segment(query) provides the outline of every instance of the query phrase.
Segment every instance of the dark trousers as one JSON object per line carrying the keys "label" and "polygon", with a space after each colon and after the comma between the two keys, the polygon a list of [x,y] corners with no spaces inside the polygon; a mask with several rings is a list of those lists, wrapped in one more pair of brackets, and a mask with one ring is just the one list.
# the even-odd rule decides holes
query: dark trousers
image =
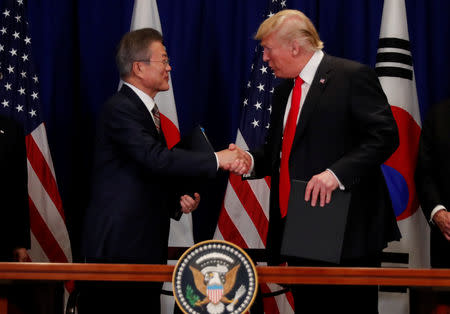
{"label": "dark trousers", "polygon": [[[378,286],[359,286],[327,285],[293,285],[292,289],[295,305],[295,313],[308,314],[335,313],[358,314],[374,314],[378,313]],[[381,267],[380,258],[377,256],[345,261],[338,266],[341,267]],[[330,267],[336,266],[335,264],[298,259],[289,259],[289,266],[307,266]]]}
{"label": "dark trousers", "polygon": [[153,313],[160,313],[160,296],[162,283],[134,282],[84,282],[82,283],[77,283],[80,293],[78,302],[79,314],[96,314],[103,313],[108,314],[112,313],[116,314]]}

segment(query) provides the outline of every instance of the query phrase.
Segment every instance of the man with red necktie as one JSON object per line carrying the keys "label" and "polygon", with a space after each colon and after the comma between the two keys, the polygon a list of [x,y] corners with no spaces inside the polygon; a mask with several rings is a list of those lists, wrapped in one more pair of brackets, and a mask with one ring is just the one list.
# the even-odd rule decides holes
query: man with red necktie
{"label": "man with red necktie", "polygon": [[[274,91],[270,128],[264,146],[249,153],[253,156],[252,174],[256,178],[271,175],[270,219],[267,246],[270,263],[275,264],[286,261],[291,265],[308,266],[329,266],[374,267],[380,266],[380,253],[390,240],[398,240],[400,236],[388,191],[380,166],[395,150],[399,144],[397,127],[385,95],[373,70],[359,63],[330,56],[322,52],[323,45],[313,24],[302,12],[294,10],[284,10],[267,19],[261,24],[255,38],[260,41],[264,49],[263,59],[268,63],[276,76],[285,79]],[[294,179],[308,181],[304,198],[319,209],[332,199],[332,192],[337,189],[348,190],[352,193],[344,239],[341,264],[337,265],[310,260],[280,256],[280,248],[290,190],[290,182]],[[375,286],[324,286],[300,285],[293,288],[296,313],[378,313],[378,292]]]}

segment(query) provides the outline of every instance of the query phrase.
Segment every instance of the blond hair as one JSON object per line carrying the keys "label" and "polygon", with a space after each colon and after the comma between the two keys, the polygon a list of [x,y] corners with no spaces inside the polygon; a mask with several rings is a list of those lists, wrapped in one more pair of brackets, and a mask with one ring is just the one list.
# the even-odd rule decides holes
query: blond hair
{"label": "blond hair", "polygon": [[255,37],[256,40],[261,40],[271,33],[277,31],[280,39],[283,41],[289,42],[296,39],[299,40],[300,44],[313,50],[318,50],[323,48],[323,43],[320,39],[318,33],[310,19],[303,13],[297,10],[283,10],[266,19],[260,26]]}

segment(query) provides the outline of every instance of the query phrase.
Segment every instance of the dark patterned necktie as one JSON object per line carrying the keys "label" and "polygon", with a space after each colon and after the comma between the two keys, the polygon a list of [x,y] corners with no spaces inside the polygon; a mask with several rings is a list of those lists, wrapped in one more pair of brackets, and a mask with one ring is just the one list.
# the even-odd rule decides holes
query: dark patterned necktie
{"label": "dark patterned necktie", "polygon": [[161,128],[160,113],[158,108],[155,102],[153,109],[152,108],[152,113],[154,120],[155,125],[158,132],[158,133],[162,132],[160,130]]}

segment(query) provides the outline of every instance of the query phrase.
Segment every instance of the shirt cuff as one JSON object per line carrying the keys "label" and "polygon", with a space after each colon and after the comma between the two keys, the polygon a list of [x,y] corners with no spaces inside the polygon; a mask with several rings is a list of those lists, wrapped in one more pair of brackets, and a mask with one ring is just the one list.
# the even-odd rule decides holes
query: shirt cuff
{"label": "shirt cuff", "polygon": [[330,172],[334,177],[337,181],[339,185],[339,189],[341,190],[345,190],[345,186],[343,185],[335,174],[331,169],[326,169],[326,171]]}
{"label": "shirt cuff", "polygon": [[251,165],[247,173],[245,174],[243,174],[243,178],[247,178],[251,176],[253,172],[254,168],[254,159],[252,155],[252,153],[251,155],[248,151],[244,151],[250,156],[251,160]]}
{"label": "shirt cuff", "polygon": [[218,154],[214,152],[214,153],[216,160],[217,166],[216,171],[220,170],[219,169],[219,160],[217,155]]}
{"label": "shirt cuff", "polygon": [[430,215],[430,222],[434,224],[433,218],[436,213],[441,210],[443,210],[447,211],[447,209],[442,205],[438,204],[432,211]]}

